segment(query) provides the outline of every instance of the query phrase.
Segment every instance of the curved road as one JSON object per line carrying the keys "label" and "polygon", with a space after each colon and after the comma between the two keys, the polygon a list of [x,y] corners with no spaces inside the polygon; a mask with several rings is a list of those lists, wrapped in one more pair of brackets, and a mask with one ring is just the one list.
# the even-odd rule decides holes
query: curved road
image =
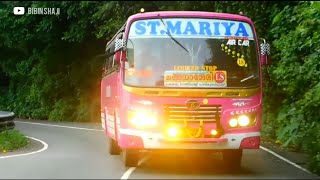
{"label": "curved road", "polygon": [[47,143],[49,148],[39,153],[24,156],[7,158],[0,159],[0,178],[20,178],[27,179],[31,178],[52,179],[63,179],[67,178],[78,179],[118,179],[128,177],[129,179],[138,178],[155,178],[159,179],[178,178],[188,178],[197,179],[201,178],[220,179],[253,178],[251,179],[289,178],[302,179],[315,178],[319,179],[319,177],[303,171],[291,165],[263,150],[255,150],[245,151],[242,165],[242,169],[238,172],[229,172],[219,166],[219,161],[209,157],[193,155],[190,157],[186,154],[175,155],[152,154],[147,155],[148,158],[138,168],[124,168],[120,156],[112,156],[107,154],[107,145],[104,134],[99,125],[95,124],[67,123],[55,123],[43,121],[16,121],[16,128],[23,132],[25,135],[39,139]]}

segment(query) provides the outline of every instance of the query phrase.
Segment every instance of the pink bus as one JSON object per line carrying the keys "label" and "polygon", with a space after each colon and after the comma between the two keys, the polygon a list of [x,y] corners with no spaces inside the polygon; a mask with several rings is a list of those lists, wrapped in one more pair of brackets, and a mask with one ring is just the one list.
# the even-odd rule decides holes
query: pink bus
{"label": "pink bus", "polygon": [[267,64],[266,59],[269,53],[269,46],[265,41],[260,44],[252,21],[247,17],[240,15],[221,13],[190,11],[161,11],[159,12],[143,12],[130,16],[124,24],[108,43],[106,47],[107,57],[101,82],[101,121],[109,143],[109,154],[116,155],[122,153],[126,166],[137,166],[141,150],[189,150],[221,152],[224,161],[231,167],[240,167],[243,149],[258,149],[260,142],[261,116],[262,110],[262,89],[261,66]]}

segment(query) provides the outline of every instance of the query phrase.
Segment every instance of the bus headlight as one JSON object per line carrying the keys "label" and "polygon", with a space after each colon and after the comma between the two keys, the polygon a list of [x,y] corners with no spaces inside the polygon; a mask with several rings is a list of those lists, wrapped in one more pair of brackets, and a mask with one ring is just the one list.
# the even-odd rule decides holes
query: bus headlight
{"label": "bus headlight", "polygon": [[137,110],[136,111],[132,111],[128,112],[128,116],[130,123],[138,127],[153,127],[157,125],[157,119],[156,114],[147,111]]}
{"label": "bus headlight", "polygon": [[243,126],[248,126],[250,122],[250,121],[249,117],[245,115],[242,115],[238,117],[238,122],[240,126],[245,127]]}
{"label": "bus headlight", "polygon": [[228,124],[229,122],[229,127],[233,128],[240,127],[246,127],[253,126],[256,122],[256,114],[243,114],[241,115],[232,117],[229,121]]}
{"label": "bus headlight", "polygon": [[233,118],[229,120],[229,126],[232,127],[236,127],[238,124],[238,120],[234,118]]}

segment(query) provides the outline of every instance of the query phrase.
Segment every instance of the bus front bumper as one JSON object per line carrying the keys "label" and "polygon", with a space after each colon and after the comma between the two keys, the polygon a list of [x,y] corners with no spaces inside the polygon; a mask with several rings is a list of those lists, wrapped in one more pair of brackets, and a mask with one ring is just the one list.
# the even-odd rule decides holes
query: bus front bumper
{"label": "bus front bumper", "polygon": [[190,139],[192,138],[180,139],[170,139],[166,138],[160,133],[152,133],[139,130],[125,129],[120,129],[119,145],[123,148],[153,149],[207,149],[205,150],[214,149],[259,149],[260,143],[260,132],[240,133],[230,134],[226,134],[218,138],[198,138]]}

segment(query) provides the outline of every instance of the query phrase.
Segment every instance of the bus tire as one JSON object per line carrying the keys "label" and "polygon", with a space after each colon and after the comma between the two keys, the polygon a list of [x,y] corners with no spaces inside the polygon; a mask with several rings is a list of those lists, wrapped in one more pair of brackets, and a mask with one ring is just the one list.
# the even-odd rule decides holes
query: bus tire
{"label": "bus tire", "polygon": [[225,163],[226,167],[227,168],[231,170],[239,170],[241,167],[241,163],[243,150],[241,149],[228,149],[223,151],[222,150],[222,155],[224,163]]}
{"label": "bus tire", "polygon": [[120,148],[115,140],[109,137],[108,138],[109,154],[112,155],[119,155],[121,152],[121,148]]}
{"label": "bus tire", "polygon": [[140,156],[139,158],[139,156],[140,154],[138,150],[134,149],[124,149],[122,152],[123,162],[124,160],[124,165],[127,167],[136,167],[138,164]]}

